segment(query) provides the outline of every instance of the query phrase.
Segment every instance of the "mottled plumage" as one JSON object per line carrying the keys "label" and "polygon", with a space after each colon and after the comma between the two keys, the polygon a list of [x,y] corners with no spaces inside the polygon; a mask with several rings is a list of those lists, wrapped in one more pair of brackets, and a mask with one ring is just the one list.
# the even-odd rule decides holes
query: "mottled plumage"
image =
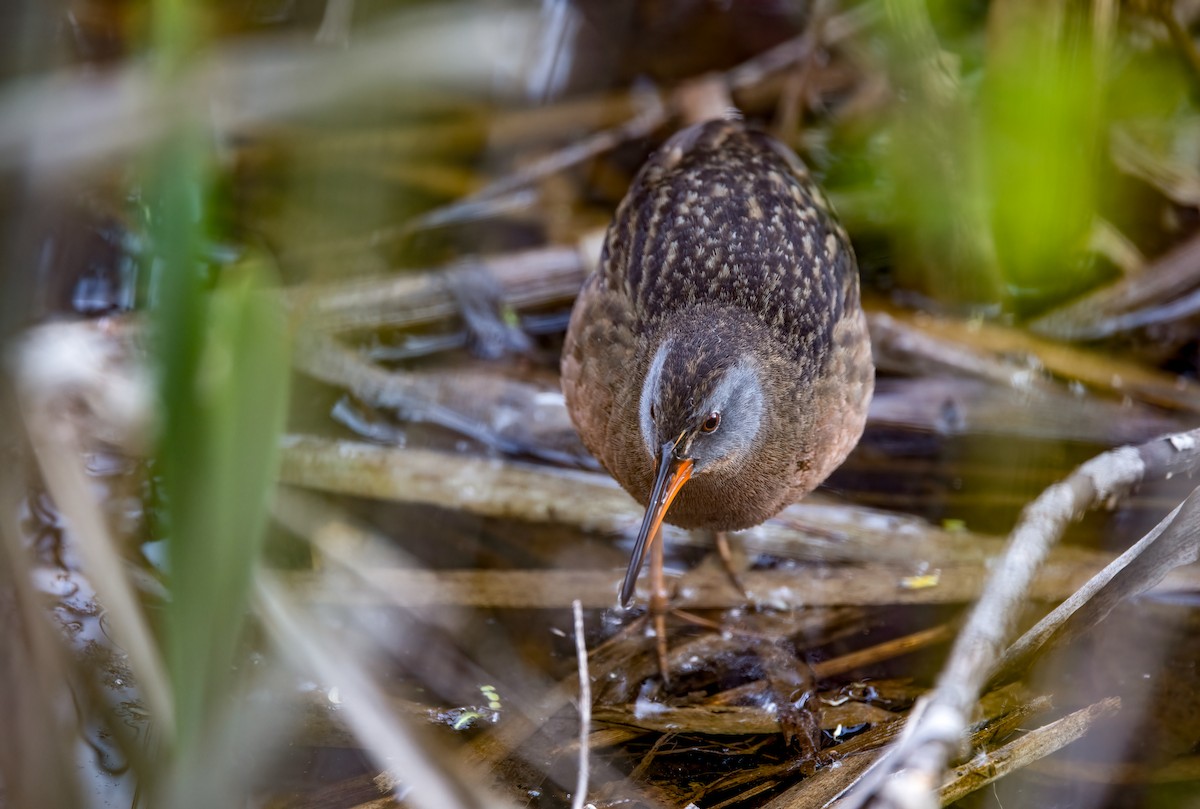
{"label": "mottled plumage", "polygon": [[860,304],[856,266],[849,240],[798,158],[774,139],[724,119],[690,127],[668,140],[641,169],[608,230],[600,265],[586,281],[573,312],[561,363],[567,405],[586,445],[622,485],[643,504],[648,502],[662,451],[673,448],[674,458],[694,461],[664,519],[679,526],[731,530],[756,525],[816,487],[842,461],[860,438],[874,381],[869,344]]}

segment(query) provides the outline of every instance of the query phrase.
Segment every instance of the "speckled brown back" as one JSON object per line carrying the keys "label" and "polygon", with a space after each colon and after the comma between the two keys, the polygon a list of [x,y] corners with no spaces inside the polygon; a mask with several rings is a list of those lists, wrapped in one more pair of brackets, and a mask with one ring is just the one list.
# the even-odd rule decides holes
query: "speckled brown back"
{"label": "speckled brown back", "polygon": [[810,180],[805,166],[768,136],[746,129],[740,122],[720,120],[698,125],[676,134],[646,162],[622,203],[607,236],[601,267],[602,284],[630,300],[632,320],[643,331],[653,330],[655,323],[673,312],[703,304],[731,305],[755,315],[809,372],[821,365],[849,298],[857,306],[857,274],[847,235],[830,213],[822,192]]}

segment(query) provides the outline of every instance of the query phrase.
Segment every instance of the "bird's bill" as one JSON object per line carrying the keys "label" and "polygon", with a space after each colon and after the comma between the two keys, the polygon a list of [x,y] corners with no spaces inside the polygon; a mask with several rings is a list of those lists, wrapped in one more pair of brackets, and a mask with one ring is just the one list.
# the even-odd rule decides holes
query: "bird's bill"
{"label": "bird's bill", "polygon": [[657,473],[645,515],[638,534],[620,594],[620,605],[627,606],[632,596],[647,551],[657,536],[664,517],[672,502],[682,487],[691,478],[694,462],[690,459],[680,459],[673,453],[679,441],[669,441],[662,446]]}

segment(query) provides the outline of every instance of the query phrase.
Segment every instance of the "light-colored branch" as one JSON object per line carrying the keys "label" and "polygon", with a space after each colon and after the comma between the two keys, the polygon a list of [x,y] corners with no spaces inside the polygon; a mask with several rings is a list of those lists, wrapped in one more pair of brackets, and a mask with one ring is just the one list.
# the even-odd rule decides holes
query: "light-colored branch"
{"label": "light-colored branch", "polygon": [[[422,272],[411,271],[398,276],[375,277],[293,287],[283,293],[285,304],[304,328],[331,332],[416,326],[457,315],[458,306],[446,278],[447,269],[480,269],[492,277],[500,291],[500,303],[514,308],[573,300],[593,260],[586,247],[557,246],[466,260],[452,267]],[[581,245],[591,244],[586,238]]]}
{"label": "light-colored branch", "polygon": [[1200,467],[1200,430],[1161,437],[1136,447],[1128,445],[1103,454],[1085,463],[1064,480],[1047,489],[1025,509],[1010,538],[1008,548],[995,565],[983,593],[958,638],[934,690],[913,709],[901,740],[861,783],[849,805],[901,806],[914,795],[927,794],[937,786],[951,756],[962,744],[968,715],[990,671],[1000,658],[1036,574],[1066,526],[1091,508],[1116,503],[1138,484]]}
{"label": "light-colored branch", "polygon": [[1200,558],[1200,489],[1197,489],[1145,536],[1080,588],[1010,647],[993,669],[989,682],[1000,683],[1018,676],[1029,664],[1031,660],[1052,642],[1059,643],[1082,632],[1100,622],[1121,602],[1144,592],[1161,581],[1170,571]]}
{"label": "light-colored branch", "polygon": [[[421,450],[390,448],[356,442],[287,435],[282,451],[281,481],[297,486],[361,497],[425,504],[492,517],[572,525],[588,532],[635,531],[645,511],[607,475],[558,469],[519,462]],[[817,561],[850,561],[912,565],[915,559],[932,567],[984,562],[1002,550],[1002,540],[970,532],[942,530],[914,517],[839,504],[812,495],[761,526],[735,535],[748,550]],[[1090,561],[1099,569],[1112,557],[1076,549],[1061,549],[1055,557],[1059,562]],[[664,530],[668,542],[708,545],[709,540],[669,526]]]}

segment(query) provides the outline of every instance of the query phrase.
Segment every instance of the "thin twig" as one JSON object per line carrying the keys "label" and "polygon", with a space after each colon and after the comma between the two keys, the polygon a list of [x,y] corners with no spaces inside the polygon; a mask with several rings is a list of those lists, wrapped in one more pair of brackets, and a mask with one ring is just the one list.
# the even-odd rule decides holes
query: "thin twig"
{"label": "thin twig", "polygon": [[572,809],[584,809],[588,786],[589,766],[589,747],[588,742],[591,718],[591,689],[586,646],[584,640],[582,606],[581,601],[577,599],[572,602],[580,693],[578,706],[580,727],[579,734],[578,772],[575,790],[572,800]]}
{"label": "thin twig", "polygon": [[846,674],[896,657],[914,652],[949,640],[953,637],[956,624],[952,622],[942,624],[836,657],[816,662],[812,666],[814,677],[819,681]]}

